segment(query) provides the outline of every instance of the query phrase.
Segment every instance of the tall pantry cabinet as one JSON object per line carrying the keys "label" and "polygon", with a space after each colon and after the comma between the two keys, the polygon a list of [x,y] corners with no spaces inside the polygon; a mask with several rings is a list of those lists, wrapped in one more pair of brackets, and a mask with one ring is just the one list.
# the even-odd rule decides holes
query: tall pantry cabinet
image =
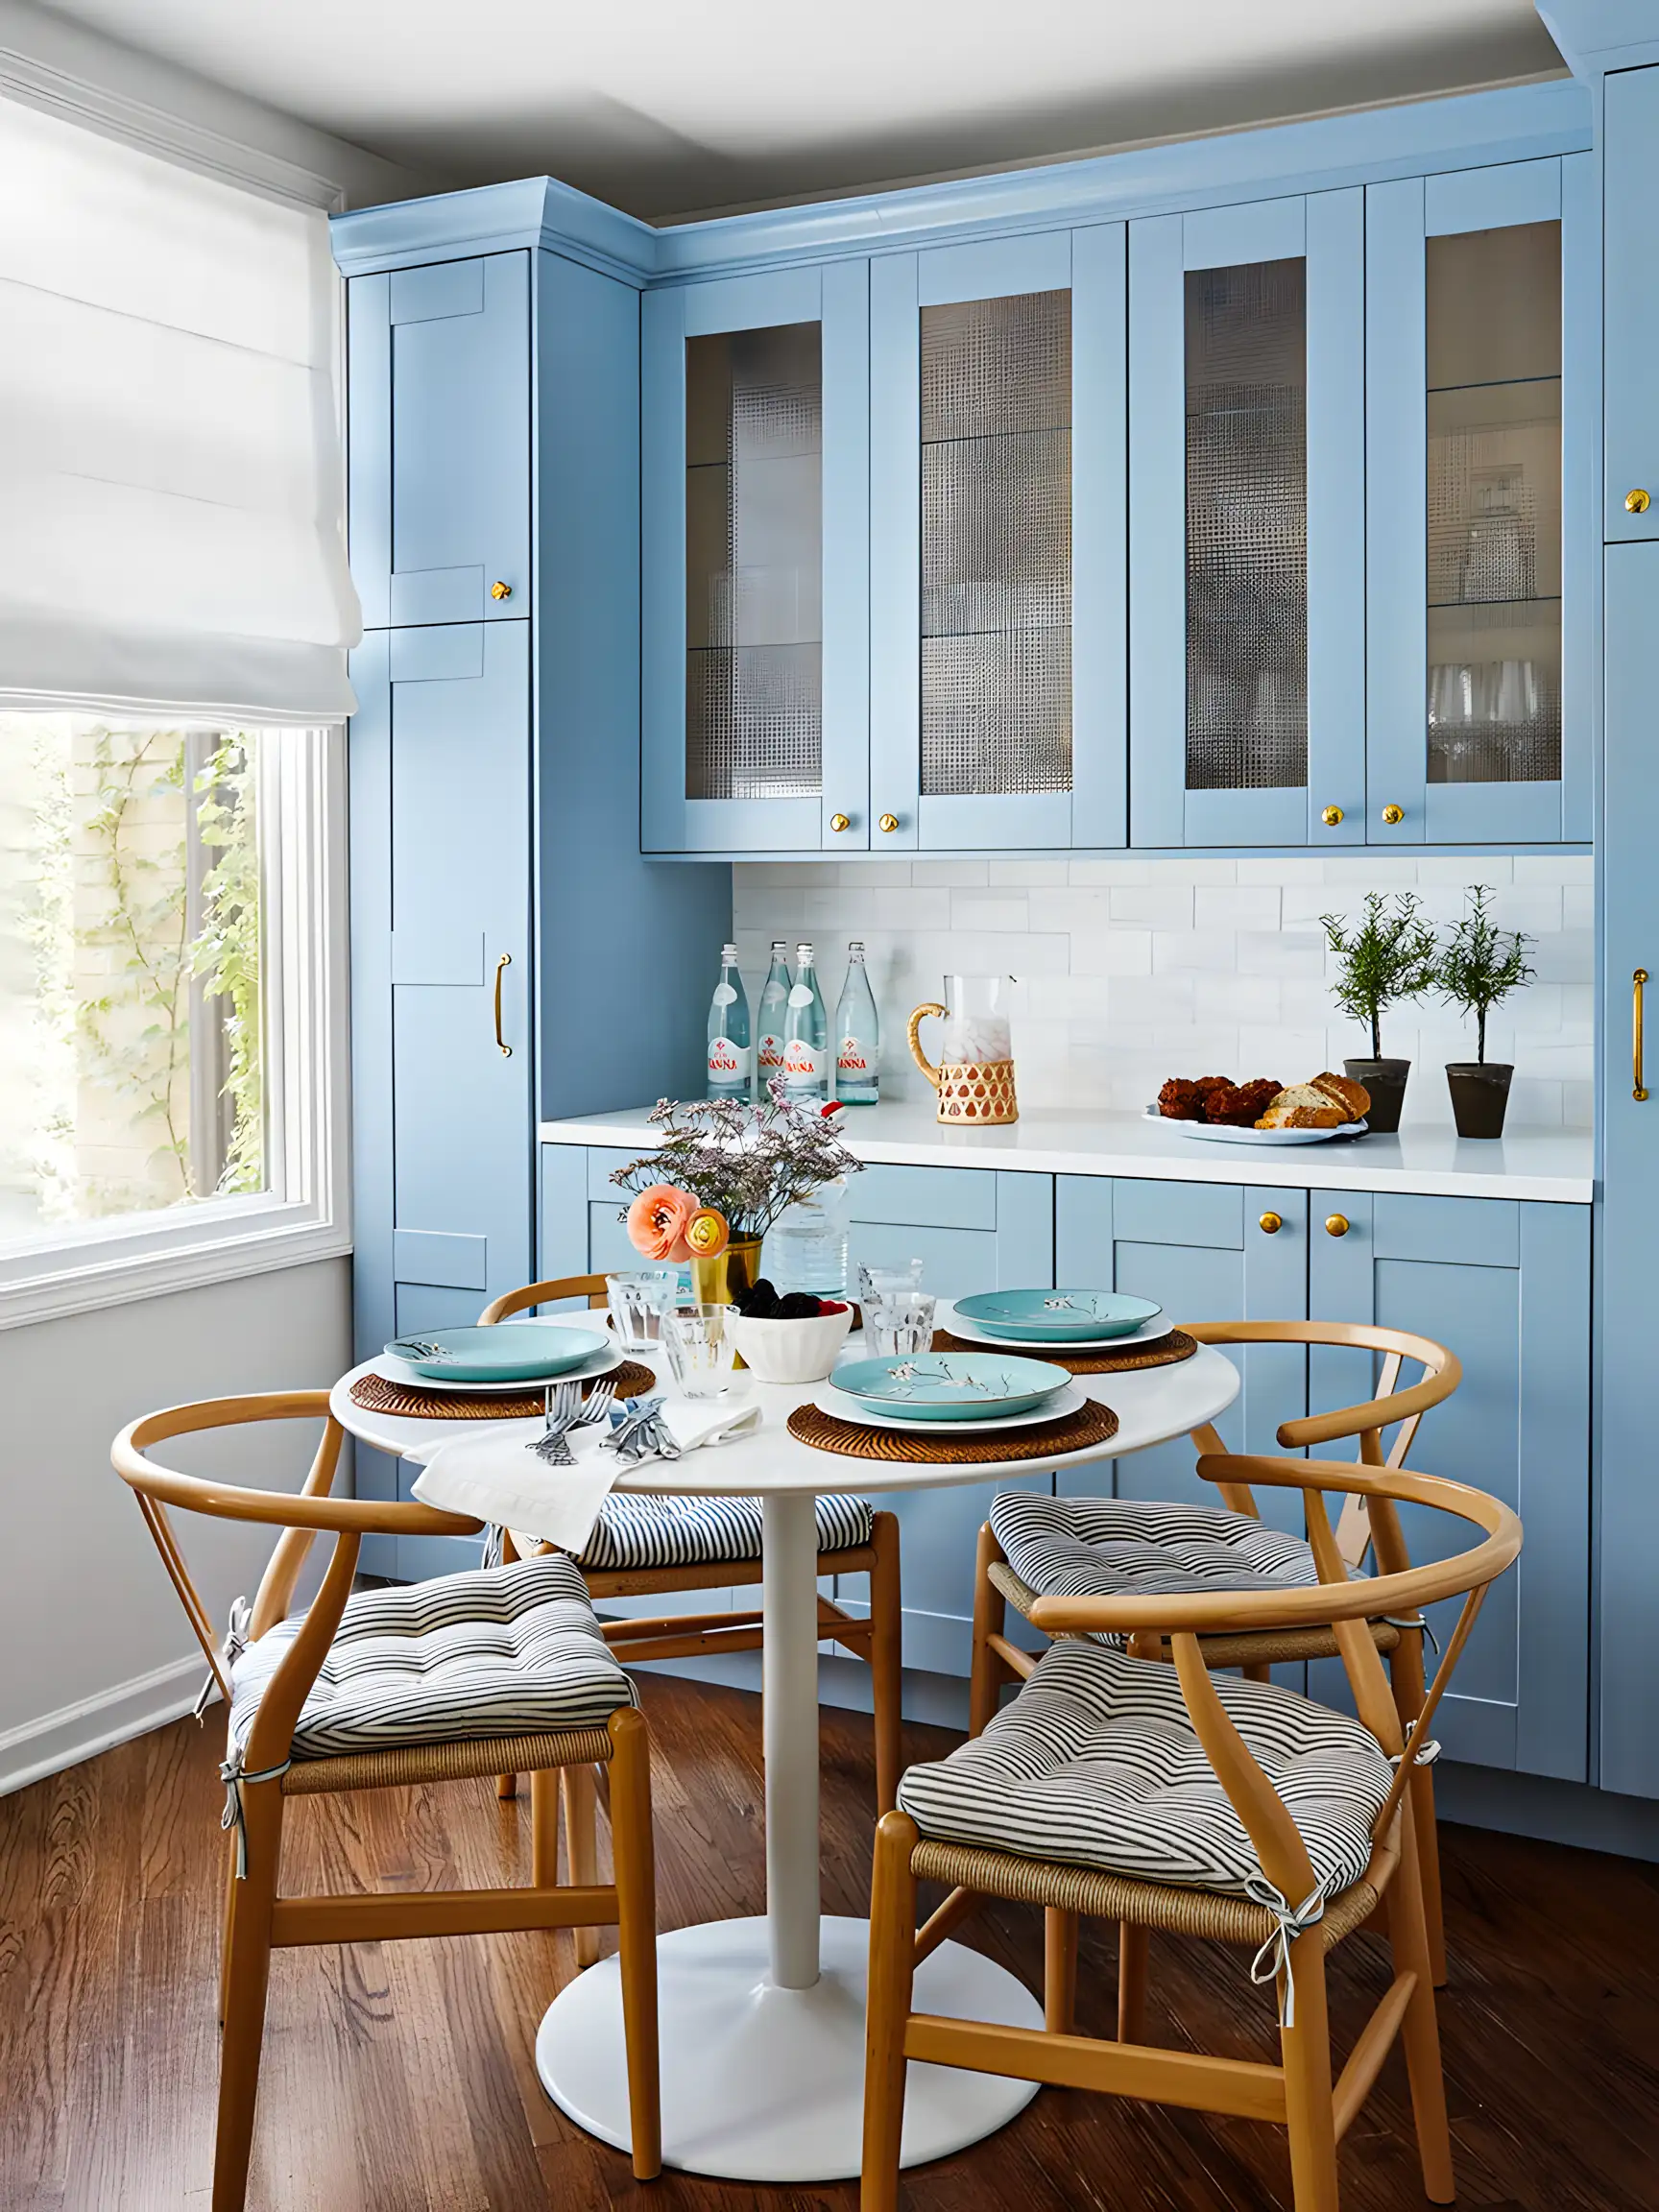
{"label": "tall pantry cabinet", "polygon": [[[348,277],[349,532],[367,632],[351,669],[360,706],[349,729],[354,1116],[355,1333],[360,1358],[401,1332],[474,1321],[487,1301],[534,1278],[537,1120],[543,1116],[601,1111],[688,1086],[699,1070],[707,963],[731,926],[730,869],[656,865],[639,854],[639,290],[623,265],[551,228],[561,188],[540,183],[490,198],[490,228],[467,236],[466,195],[337,219],[336,254]],[[404,1579],[475,1562],[476,1547],[455,1539],[376,1539],[364,1566]],[[411,1470],[359,1451],[360,1494],[404,1495]]]}

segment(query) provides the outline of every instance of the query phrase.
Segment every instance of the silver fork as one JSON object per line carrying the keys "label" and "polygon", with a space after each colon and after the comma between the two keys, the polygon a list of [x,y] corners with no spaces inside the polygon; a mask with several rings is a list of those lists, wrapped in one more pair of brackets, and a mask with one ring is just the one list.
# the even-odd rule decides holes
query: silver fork
{"label": "silver fork", "polygon": [[554,1467],[571,1466],[575,1463],[566,1439],[566,1431],[577,1420],[582,1410],[580,1383],[565,1382],[548,1386],[544,1393],[544,1426],[542,1434],[530,1442],[528,1448],[548,1465]]}
{"label": "silver fork", "polygon": [[571,1429],[585,1428],[607,1420],[614,1396],[614,1383],[609,1381],[601,1381],[593,1386],[576,1418],[570,1424]]}

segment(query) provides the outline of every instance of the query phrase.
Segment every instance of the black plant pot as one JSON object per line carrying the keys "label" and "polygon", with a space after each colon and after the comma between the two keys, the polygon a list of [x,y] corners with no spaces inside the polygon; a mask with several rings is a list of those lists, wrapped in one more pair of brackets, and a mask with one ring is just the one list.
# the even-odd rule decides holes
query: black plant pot
{"label": "black plant pot", "polygon": [[1471,1064],[1447,1064],[1446,1070],[1457,1133],[1461,1138],[1499,1139],[1503,1134],[1513,1070],[1512,1064],[1475,1063]]}
{"label": "black plant pot", "polygon": [[1392,1134],[1398,1132],[1410,1064],[1407,1059],[1382,1058],[1372,1060],[1348,1059],[1344,1061],[1344,1070],[1349,1079],[1362,1085],[1370,1094],[1371,1103],[1366,1118],[1369,1131],[1376,1134]]}

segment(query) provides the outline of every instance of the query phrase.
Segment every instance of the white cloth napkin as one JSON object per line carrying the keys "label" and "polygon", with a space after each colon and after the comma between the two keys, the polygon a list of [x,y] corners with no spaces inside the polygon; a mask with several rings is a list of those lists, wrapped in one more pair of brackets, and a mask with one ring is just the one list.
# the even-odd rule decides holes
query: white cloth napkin
{"label": "white cloth napkin", "polygon": [[[553,1469],[527,1448],[542,1431],[543,1422],[534,1418],[472,1425],[469,1432],[414,1449],[408,1455],[425,1464],[411,1492],[423,1503],[538,1536],[577,1556],[589,1541],[606,1499],[619,1476],[630,1464],[599,1447],[605,1427],[575,1431],[568,1438],[576,1465]],[[664,1399],[661,1416],[684,1453],[746,1435],[760,1426],[761,1410],[755,1403]]]}

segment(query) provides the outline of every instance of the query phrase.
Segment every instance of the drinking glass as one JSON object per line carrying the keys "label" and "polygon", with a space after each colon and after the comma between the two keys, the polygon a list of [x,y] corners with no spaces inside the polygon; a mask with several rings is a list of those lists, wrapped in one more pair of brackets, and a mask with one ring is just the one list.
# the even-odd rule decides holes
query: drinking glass
{"label": "drinking glass", "polygon": [[881,1296],[891,1292],[920,1289],[924,1262],[917,1257],[900,1265],[877,1266],[860,1264],[857,1273],[860,1307],[867,1308]]}
{"label": "drinking glass", "polygon": [[716,1304],[676,1304],[661,1317],[661,1339],[674,1382],[685,1397],[696,1399],[721,1396],[731,1380],[735,1349],[727,1326],[732,1308]]}
{"label": "drinking glass", "polygon": [[619,1349],[636,1354],[655,1351],[661,1342],[662,1317],[674,1308],[681,1290],[678,1272],[668,1267],[609,1274],[605,1278],[610,1313]]}
{"label": "drinking glass", "polygon": [[931,1350],[936,1302],[934,1294],[907,1288],[879,1293],[863,1307],[865,1347],[875,1357],[909,1357]]}

